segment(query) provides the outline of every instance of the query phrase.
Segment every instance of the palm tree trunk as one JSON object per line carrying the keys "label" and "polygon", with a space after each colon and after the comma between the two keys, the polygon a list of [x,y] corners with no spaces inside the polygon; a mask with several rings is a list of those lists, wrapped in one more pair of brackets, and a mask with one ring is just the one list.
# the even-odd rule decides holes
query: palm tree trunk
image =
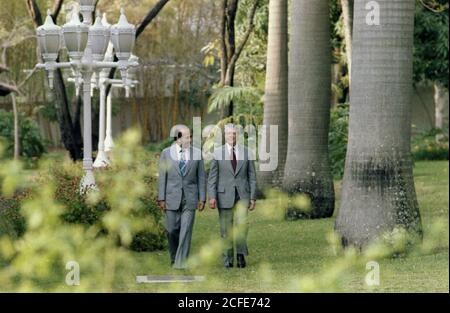
{"label": "palm tree trunk", "polygon": [[[305,193],[310,197],[312,206],[310,213],[305,216],[314,218],[332,216],[334,209],[334,189],[328,154],[328,137],[330,114],[331,74],[330,25],[329,14],[329,5],[327,0],[300,0],[292,2],[292,16],[289,79],[288,116],[289,128],[288,148],[283,187],[288,193]],[[287,215],[290,218],[304,217],[293,208],[288,208]]]}
{"label": "palm tree trunk", "polygon": [[[278,165],[276,169],[272,171],[260,171],[258,176],[258,185],[261,190],[275,186],[280,186],[282,182],[287,151],[288,125],[287,121],[288,99],[288,30],[288,0],[270,0],[269,5],[269,26],[268,33],[267,64],[264,103],[264,116],[263,123],[267,128],[267,136],[260,139],[266,141],[267,152],[277,148],[278,157],[277,159]],[[274,125],[278,126],[278,140],[276,144],[270,142],[270,125]]]}
{"label": "palm tree trunk", "polygon": [[343,16],[344,23],[345,41],[345,48],[347,59],[347,64],[349,79],[351,85],[351,72],[352,58],[351,56],[352,52],[352,48],[353,26],[354,0],[341,0],[341,4]]}
{"label": "palm tree trunk", "polygon": [[349,136],[343,184],[341,205],[336,220],[335,228],[342,238],[342,244],[346,245],[365,246],[385,231],[392,231],[397,225],[421,234],[421,223],[414,185],[410,149],[413,40],[415,0],[378,0],[380,11],[380,25],[367,25],[366,18],[365,0],[355,0],[355,21],[353,44],[353,85],[351,96]]}

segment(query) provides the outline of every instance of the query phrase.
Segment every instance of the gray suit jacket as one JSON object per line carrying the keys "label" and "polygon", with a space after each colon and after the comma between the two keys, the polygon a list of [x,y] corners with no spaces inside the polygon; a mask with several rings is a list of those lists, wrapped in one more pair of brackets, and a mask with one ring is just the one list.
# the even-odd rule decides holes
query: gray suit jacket
{"label": "gray suit jacket", "polygon": [[222,146],[214,151],[213,157],[208,178],[208,195],[210,199],[217,199],[218,208],[232,208],[235,203],[235,196],[236,189],[241,200],[247,201],[256,199],[256,173],[254,161],[249,159],[249,150],[243,146],[239,146],[238,149],[239,153],[243,153],[244,155],[239,154],[237,162],[236,171],[234,172],[231,164],[230,157],[225,145]]}
{"label": "gray suit jacket", "polygon": [[166,201],[166,210],[178,210],[180,206],[183,192],[185,197],[187,208],[193,210],[197,208],[198,201],[206,201],[206,177],[204,167],[204,163],[201,157],[201,150],[190,147],[190,157],[186,165],[185,175],[182,175],[179,166],[179,162],[177,158],[176,145],[175,144],[163,150],[160,156],[159,171],[159,182],[158,201]]}

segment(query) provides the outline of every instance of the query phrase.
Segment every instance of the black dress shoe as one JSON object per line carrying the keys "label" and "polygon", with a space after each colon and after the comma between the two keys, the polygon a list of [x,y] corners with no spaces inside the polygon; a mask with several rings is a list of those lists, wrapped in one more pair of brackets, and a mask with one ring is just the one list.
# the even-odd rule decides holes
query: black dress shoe
{"label": "black dress shoe", "polygon": [[224,267],[228,269],[229,268],[233,268],[233,263],[231,262],[225,262],[224,265]]}
{"label": "black dress shoe", "polygon": [[243,254],[237,254],[237,267],[240,268],[244,268],[246,267],[246,263],[245,258]]}

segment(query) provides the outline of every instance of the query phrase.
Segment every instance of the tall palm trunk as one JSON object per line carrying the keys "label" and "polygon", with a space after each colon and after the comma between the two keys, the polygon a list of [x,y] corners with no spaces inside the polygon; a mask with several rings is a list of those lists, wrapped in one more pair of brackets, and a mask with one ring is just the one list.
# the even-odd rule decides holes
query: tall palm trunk
{"label": "tall palm trunk", "polygon": [[[261,190],[275,186],[280,186],[283,178],[287,149],[288,123],[287,117],[288,103],[288,17],[287,10],[288,0],[270,0],[269,5],[269,26],[268,33],[267,64],[264,102],[264,115],[263,124],[267,126],[267,136],[261,140],[266,140],[266,145],[268,152],[277,149],[277,156],[278,167],[273,171],[260,171],[258,177],[258,185]],[[270,125],[276,125],[278,128],[278,138],[276,145],[270,142]]]}
{"label": "tall palm trunk", "polygon": [[414,12],[415,0],[378,0],[380,11],[380,25],[367,25],[366,18],[368,12],[365,8],[366,1],[355,0],[355,11],[353,49],[353,71],[350,113],[349,136],[342,193],[342,200],[335,224],[336,231],[340,234],[344,245],[364,246],[385,231],[390,231],[399,224],[409,229],[421,233],[421,225],[412,172],[410,148],[413,44]]}
{"label": "tall palm trunk", "polygon": [[[310,196],[312,207],[308,217],[316,218],[332,216],[334,209],[334,189],[328,154],[328,137],[330,114],[331,74],[330,25],[329,14],[329,5],[327,0],[296,0],[291,3],[292,18],[290,55],[288,108],[289,112],[289,128],[288,149],[283,187],[290,194],[300,192]],[[296,210],[289,208],[287,214],[289,218],[302,217]]]}
{"label": "tall palm trunk", "polygon": [[341,0],[341,4],[343,16],[344,25],[345,41],[345,48],[347,59],[347,65],[349,76],[350,86],[351,84],[351,73],[352,57],[351,59],[352,52],[353,20],[354,4],[354,0]]}

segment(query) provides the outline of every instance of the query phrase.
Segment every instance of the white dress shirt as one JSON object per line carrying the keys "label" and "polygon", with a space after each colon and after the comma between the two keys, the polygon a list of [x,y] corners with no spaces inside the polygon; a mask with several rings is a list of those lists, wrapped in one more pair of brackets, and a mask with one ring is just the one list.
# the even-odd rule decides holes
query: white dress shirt
{"label": "white dress shirt", "polygon": [[[181,151],[183,148],[178,144],[174,144],[176,145],[177,155],[177,160],[180,161],[181,159],[181,155],[182,155]],[[185,160],[187,164],[187,160],[188,161],[190,156],[189,153],[189,147],[184,149],[184,160]]]}
{"label": "white dress shirt", "polygon": [[[232,146],[230,144],[226,143],[227,151],[228,151],[229,159],[230,161],[232,158]],[[234,148],[236,149],[234,149],[236,157],[236,160],[239,160],[239,152],[238,145],[235,145]]]}

